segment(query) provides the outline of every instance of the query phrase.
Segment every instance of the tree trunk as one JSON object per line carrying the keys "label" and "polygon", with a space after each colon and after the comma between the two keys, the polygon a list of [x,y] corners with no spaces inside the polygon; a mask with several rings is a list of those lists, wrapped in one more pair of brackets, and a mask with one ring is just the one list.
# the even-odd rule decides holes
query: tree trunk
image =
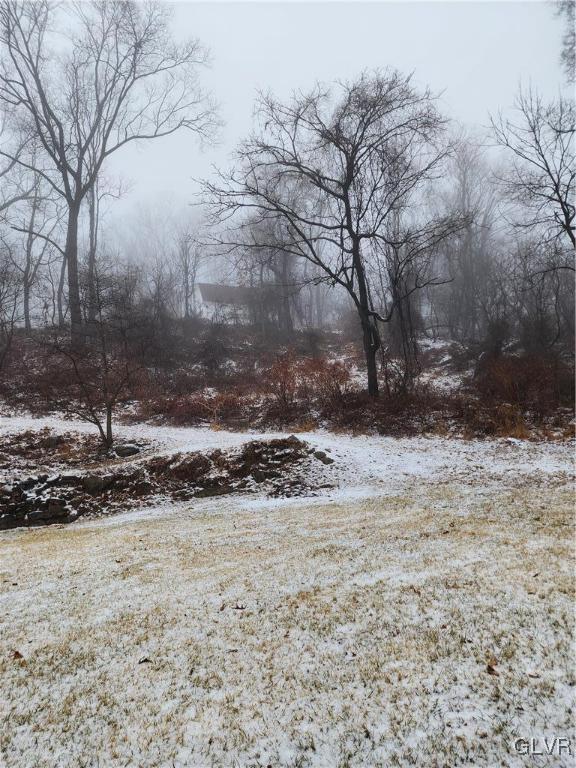
{"label": "tree trunk", "polygon": [[64,292],[64,287],[66,275],[67,265],[66,257],[64,255],[62,262],[56,299],[58,318],[58,324],[61,329],[64,325],[65,321],[64,304],[63,296]]}
{"label": "tree trunk", "polygon": [[367,375],[367,387],[369,396],[378,397],[379,393],[376,354],[380,346],[379,334],[373,318],[370,313],[370,300],[364,267],[361,256],[359,240],[355,238],[353,242],[353,261],[356,273],[358,290],[358,300],[357,307],[360,317],[363,335],[363,344],[366,361]]}
{"label": "tree trunk", "polygon": [[97,192],[93,186],[89,193],[89,241],[87,285],[88,291],[88,319],[91,324],[96,320],[97,311],[96,280],[96,263],[98,236],[98,205]]}
{"label": "tree trunk", "polygon": [[394,314],[391,325],[394,345],[394,352],[402,357],[403,369],[401,387],[403,392],[408,391],[412,386],[419,372],[418,355],[418,350],[414,328],[411,298],[408,294],[408,283],[402,282],[399,288],[397,281],[392,280],[392,295],[394,307]]}
{"label": "tree trunk", "polygon": [[112,406],[107,404],[106,411],[106,445],[108,449],[112,448],[113,443],[112,420]]}
{"label": "tree trunk", "polygon": [[70,314],[71,338],[72,342],[80,340],[82,325],[82,318],[79,283],[78,268],[78,229],[80,206],[77,202],[69,203],[65,252],[68,274],[68,299]]}
{"label": "tree trunk", "polygon": [[190,316],[190,278],[189,269],[185,267],[184,276],[184,288],[185,310],[185,319],[188,319]]}
{"label": "tree trunk", "polygon": [[30,293],[32,285],[34,269],[33,264],[34,231],[38,204],[38,185],[35,189],[30,218],[29,223],[29,230],[26,241],[26,260],[23,277],[23,304],[25,327],[26,332],[31,332],[30,305]]}
{"label": "tree trunk", "polygon": [[31,330],[30,307],[30,283],[26,274],[23,281],[23,307],[25,327],[26,332],[29,333]]}
{"label": "tree trunk", "polygon": [[284,255],[281,262],[281,271],[280,280],[277,279],[281,293],[281,299],[279,311],[280,317],[280,326],[282,330],[291,335],[294,328],[290,304],[289,282],[288,257]]}
{"label": "tree trunk", "polygon": [[363,345],[366,361],[368,394],[372,397],[378,397],[379,393],[379,388],[377,370],[376,354],[379,347],[378,334],[373,322],[368,316],[361,318],[362,329],[363,333]]}

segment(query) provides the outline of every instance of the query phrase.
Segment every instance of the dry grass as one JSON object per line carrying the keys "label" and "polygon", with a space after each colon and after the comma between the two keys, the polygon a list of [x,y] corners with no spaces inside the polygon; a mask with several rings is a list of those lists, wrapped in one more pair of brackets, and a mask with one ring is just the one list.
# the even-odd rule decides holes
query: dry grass
{"label": "dry grass", "polygon": [[408,495],[323,506],[275,505],[254,510],[223,500],[150,518],[12,532],[2,536],[0,576],[2,583],[0,753],[6,768],[89,766],[327,766],[524,766],[512,747],[515,737],[570,736],[573,683],[570,642],[573,635],[573,529],[571,488],[564,484],[518,488],[493,494],[452,484],[419,484]]}

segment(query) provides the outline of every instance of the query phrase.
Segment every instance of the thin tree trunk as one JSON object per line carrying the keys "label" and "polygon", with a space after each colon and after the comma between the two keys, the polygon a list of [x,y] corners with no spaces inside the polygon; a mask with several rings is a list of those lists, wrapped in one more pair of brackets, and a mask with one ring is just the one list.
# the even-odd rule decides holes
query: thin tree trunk
{"label": "thin tree trunk", "polygon": [[91,324],[96,318],[97,310],[96,287],[95,283],[96,279],[96,261],[98,238],[98,201],[97,192],[94,186],[90,188],[89,197],[89,236],[88,271],[87,277],[88,287],[88,320]]}
{"label": "thin tree trunk", "polygon": [[23,305],[25,328],[26,332],[30,333],[31,329],[30,308],[30,283],[26,274],[23,281]]}
{"label": "thin tree trunk", "polygon": [[107,404],[106,411],[106,445],[109,450],[113,444],[112,419],[112,406]]}
{"label": "thin tree trunk", "polygon": [[186,266],[184,271],[185,301],[185,319],[188,319],[190,316],[190,277],[189,268],[190,267]]}
{"label": "thin tree trunk", "polygon": [[69,204],[67,232],[66,238],[65,253],[68,275],[68,299],[70,314],[71,338],[73,342],[80,339],[82,327],[82,318],[80,294],[78,268],[78,229],[80,205],[79,203],[74,202]]}
{"label": "thin tree trunk", "polygon": [[38,191],[38,186],[36,183],[29,224],[29,231],[26,240],[26,253],[25,251],[26,260],[23,277],[23,304],[25,327],[26,332],[31,332],[30,305],[30,294],[33,277],[33,262],[34,232],[39,198]]}
{"label": "thin tree trunk", "polygon": [[284,331],[290,334],[293,332],[293,321],[291,312],[289,291],[288,287],[289,275],[288,271],[287,256],[282,256],[282,267],[280,284],[281,292],[282,290],[280,313],[281,311],[281,326]]}
{"label": "thin tree trunk", "polygon": [[64,293],[64,289],[67,267],[67,261],[65,256],[63,256],[60,273],[59,283],[58,285],[56,301],[57,305],[58,320],[58,324],[61,329],[64,325],[65,321],[64,309],[63,307],[64,301],[63,297]]}
{"label": "thin tree trunk", "polygon": [[379,393],[379,388],[377,370],[376,354],[379,347],[377,332],[370,318],[367,316],[361,319],[363,335],[363,346],[366,360],[367,380],[367,386],[368,394],[372,397],[378,397]]}
{"label": "thin tree trunk", "polygon": [[26,260],[24,268],[22,281],[23,299],[23,306],[25,329],[28,334],[31,330],[30,307],[30,293],[32,281],[31,279],[32,263],[32,254],[33,240],[32,229],[34,225],[34,208],[30,225],[30,230],[26,242]]}

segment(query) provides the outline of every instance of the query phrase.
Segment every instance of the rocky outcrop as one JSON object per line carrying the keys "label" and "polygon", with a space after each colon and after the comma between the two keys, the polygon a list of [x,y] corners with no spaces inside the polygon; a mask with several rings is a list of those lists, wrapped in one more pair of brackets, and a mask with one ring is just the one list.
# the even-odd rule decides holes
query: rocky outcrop
{"label": "rocky outcrop", "polygon": [[[224,451],[218,449],[205,454],[198,452],[161,456],[116,468],[106,473],[43,475],[26,477],[11,485],[0,486],[0,529],[57,523],[68,523],[83,515],[99,515],[141,504],[144,498],[161,495],[177,500],[208,497],[243,492],[265,491],[271,496],[301,495],[310,489],[297,471],[314,450],[293,435],[287,438],[268,440],[254,440],[234,450]],[[314,457],[326,464],[333,461],[324,452],[316,451]]]}
{"label": "rocky outcrop", "polygon": [[67,490],[77,487],[81,481],[80,477],[61,476],[54,478],[42,476],[27,478],[11,486],[4,486],[0,488],[0,530],[22,526],[41,525],[72,522],[77,517],[78,513],[68,502],[66,495],[56,488]]}

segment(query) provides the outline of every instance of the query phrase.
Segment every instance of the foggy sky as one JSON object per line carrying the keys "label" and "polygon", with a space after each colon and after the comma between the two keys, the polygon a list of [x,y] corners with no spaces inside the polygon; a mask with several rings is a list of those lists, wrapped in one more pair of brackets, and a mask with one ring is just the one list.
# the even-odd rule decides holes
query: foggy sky
{"label": "foggy sky", "polygon": [[185,133],[127,148],[114,157],[107,170],[110,175],[122,177],[131,182],[131,190],[111,211],[112,216],[123,216],[142,207],[186,206],[197,189],[192,177],[209,177],[212,164],[227,166],[229,154],[239,139],[249,133],[256,90],[271,89],[277,96],[288,97],[293,89],[308,89],[318,80],[352,79],[363,70],[393,66],[404,72],[414,71],[415,81],[442,93],[441,105],[447,115],[471,126],[488,126],[490,114],[510,107],[520,82],[535,85],[551,98],[565,85],[558,58],[563,27],[549,2],[470,2],[466,0],[383,2],[209,2],[179,2],[174,4],[174,31],[177,38],[198,37],[211,51],[212,67],[202,73],[202,82],[220,104],[220,114],[225,123],[217,145],[200,150],[193,135]]}

